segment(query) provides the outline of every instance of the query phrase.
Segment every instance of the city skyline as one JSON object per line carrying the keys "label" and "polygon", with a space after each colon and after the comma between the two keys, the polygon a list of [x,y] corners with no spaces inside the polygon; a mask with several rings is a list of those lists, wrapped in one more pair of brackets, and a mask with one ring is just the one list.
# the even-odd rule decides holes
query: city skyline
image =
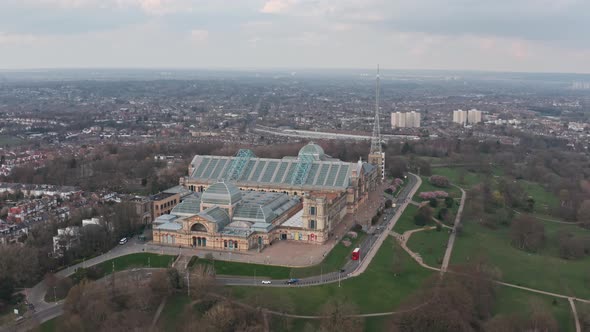
{"label": "city skyline", "polygon": [[590,28],[584,14],[590,9],[590,4],[575,0],[553,1],[503,1],[469,6],[460,1],[452,1],[443,5],[431,0],[412,2],[392,2],[377,0],[359,2],[345,1],[254,0],[219,3],[196,0],[29,0],[23,1],[7,0],[0,3],[0,69],[61,68],[301,68],[368,68],[376,62],[389,69],[412,69],[590,73],[590,38],[582,33]]}

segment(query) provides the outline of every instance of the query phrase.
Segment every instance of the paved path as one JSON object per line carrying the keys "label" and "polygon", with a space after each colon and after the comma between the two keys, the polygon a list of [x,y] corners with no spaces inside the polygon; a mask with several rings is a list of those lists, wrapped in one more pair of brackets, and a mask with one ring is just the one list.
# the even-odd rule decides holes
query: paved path
{"label": "paved path", "polygon": [[575,322],[575,324],[576,332],[582,332],[581,324],[580,323],[577,312],[575,304],[573,299],[571,298],[568,299],[568,300],[570,304],[573,314]]}
{"label": "paved path", "polygon": [[451,233],[447,246],[441,267],[442,272],[446,271],[448,267],[452,253],[457,232],[456,231],[460,223],[466,198],[466,194],[462,187],[454,186],[459,188],[462,194],[460,204]]}
{"label": "paved path", "polygon": [[[530,216],[536,219],[543,221],[555,223],[559,224],[572,225],[578,225],[582,223],[580,222],[570,222],[559,220],[551,219],[540,217],[534,214],[527,214]],[[512,209],[512,211],[519,215],[523,213],[515,209]]]}

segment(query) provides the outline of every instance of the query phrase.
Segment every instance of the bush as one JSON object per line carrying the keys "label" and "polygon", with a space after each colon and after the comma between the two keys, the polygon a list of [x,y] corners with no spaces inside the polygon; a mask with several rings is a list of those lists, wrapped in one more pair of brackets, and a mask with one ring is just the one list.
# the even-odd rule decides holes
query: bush
{"label": "bush", "polygon": [[352,226],[351,229],[353,231],[358,232],[362,231],[362,226],[360,224],[356,224]]}
{"label": "bush", "polygon": [[442,231],[442,225],[438,223],[436,223],[436,231],[438,232]]}
{"label": "bush", "polygon": [[450,186],[450,182],[449,181],[446,177],[438,175],[433,175],[429,178],[429,182],[434,185],[438,187],[445,187],[445,188]]}
{"label": "bush", "polygon": [[455,202],[453,198],[451,197],[445,197],[444,202],[447,208],[452,208]]}
{"label": "bush", "polygon": [[436,208],[438,206],[438,202],[436,198],[433,198],[429,199],[429,204],[432,208]]}
{"label": "bush", "polygon": [[170,283],[170,287],[174,289],[179,289],[183,288],[184,284],[183,279],[180,275],[177,269],[173,268],[169,268],[167,271],[168,277],[168,279]]}
{"label": "bush", "polygon": [[419,209],[417,213],[414,217],[414,223],[419,226],[424,226],[430,223],[432,215],[432,211],[428,206],[424,206]]}

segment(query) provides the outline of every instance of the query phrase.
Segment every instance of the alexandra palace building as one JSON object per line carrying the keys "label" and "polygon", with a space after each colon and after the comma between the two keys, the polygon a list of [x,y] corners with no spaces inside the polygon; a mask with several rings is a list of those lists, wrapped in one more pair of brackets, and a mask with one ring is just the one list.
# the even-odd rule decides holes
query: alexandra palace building
{"label": "alexandra palace building", "polygon": [[167,214],[160,215],[154,222],[153,237],[154,243],[190,247],[204,247],[226,250],[261,250],[274,241],[298,241],[313,244],[324,244],[329,238],[333,230],[347,213],[353,213],[367,200],[369,192],[374,190],[381,178],[378,167],[360,160],[356,163],[344,162],[326,155],[319,145],[310,142],[300,150],[297,157],[285,157],[281,159],[257,158],[251,150],[242,149],[233,157],[196,155],[188,167],[188,175],[180,179],[180,184],[189,194]]}

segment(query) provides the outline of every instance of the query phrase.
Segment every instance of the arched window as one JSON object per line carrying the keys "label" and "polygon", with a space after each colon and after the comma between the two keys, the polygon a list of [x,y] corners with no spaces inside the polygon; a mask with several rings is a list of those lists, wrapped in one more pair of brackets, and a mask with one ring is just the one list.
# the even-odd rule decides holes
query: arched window
{"label": "arched window", "polygon": [[224,240],[224,248],[227,248],[228,246],[228,241],[226,240]]}
{"label": "arched window", "polygon": [[191,226],[191,231],[194,232],[207,232],[207,230],[205,226],[203,224],[199,223],[196,223]]}
{"label": "arched window", "polygon": [[202,237],[198,237],[197,240],[197,245],[200,246],[202,245],[201,238]]}

